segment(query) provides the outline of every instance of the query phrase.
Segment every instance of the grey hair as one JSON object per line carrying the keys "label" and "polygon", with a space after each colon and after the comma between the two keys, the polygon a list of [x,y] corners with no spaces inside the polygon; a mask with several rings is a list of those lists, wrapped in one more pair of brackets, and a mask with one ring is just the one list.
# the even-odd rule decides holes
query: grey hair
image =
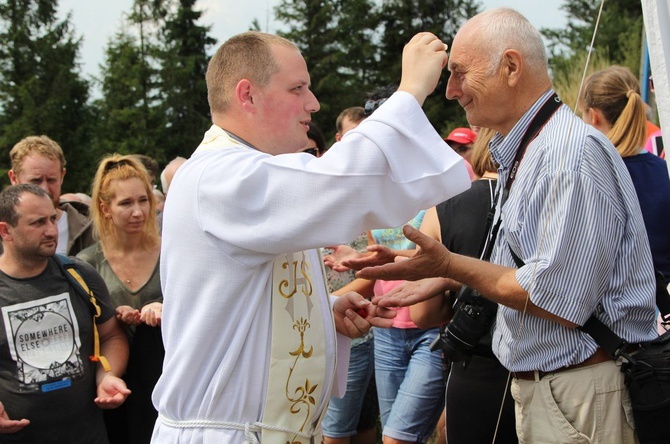
{"label": "grey hair", "polygon": [[488,74],[492,76],[499,67],[505,50],[513,49],[518,51],[533,69],[543,70],[545,73],[548,69],[548,62],[547,53],[541,33],[519,12],[510,8],[495,8],[476,15],[472,20],[477,22],[478,38],[485,42],[484,47],[488,49],[488,57],[491,62]]}

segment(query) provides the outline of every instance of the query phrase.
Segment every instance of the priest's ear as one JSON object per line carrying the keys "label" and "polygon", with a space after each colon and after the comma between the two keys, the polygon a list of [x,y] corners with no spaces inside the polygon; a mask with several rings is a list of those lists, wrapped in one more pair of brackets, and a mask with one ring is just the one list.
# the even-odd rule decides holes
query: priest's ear
{"label": "priest's ear", "polygon": [[235,89],[234,96],[234,101],[238,103],[243,109],[248,110],[252,109],[256,103],[256,97],[258,90],[255,86],[250,80],[246,79],[241,79],[237,84]]}

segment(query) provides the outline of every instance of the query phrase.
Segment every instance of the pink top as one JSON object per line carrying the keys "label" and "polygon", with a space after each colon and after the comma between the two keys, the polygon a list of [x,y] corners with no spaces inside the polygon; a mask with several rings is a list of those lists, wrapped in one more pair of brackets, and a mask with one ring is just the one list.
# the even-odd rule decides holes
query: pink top
{"label": "pink top", "polygon": [[654,148],[653,142],[652,140],[654,137],[661,136],[661,130],[659,130],[649,135],[651,136],[648,137],[648,138],[644,147],[645,150],[653,154],[658,155],[658,154]]}
{"label": "pink top", "polygon": [[[416,324],[411,320],[409,307],[401,307],[395,309],[397,314],[393,321],[392,327],[401,329],[418,328]],[[382,295],[387,293],[405,281],[401,280],[388,281],[376,280],[374,286],[374,295]]]}
{"label": "pink top", "polygon": [[471,180],[473,180],[477,179],[477,176],[476,176],[470,163],[466,160],[465,163],[465,165]]}

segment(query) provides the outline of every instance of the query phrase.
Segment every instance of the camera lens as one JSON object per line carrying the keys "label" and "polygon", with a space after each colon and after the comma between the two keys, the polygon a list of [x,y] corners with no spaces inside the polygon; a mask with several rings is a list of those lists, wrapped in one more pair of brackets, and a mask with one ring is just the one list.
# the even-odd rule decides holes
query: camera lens
{"label": "camera lens", "polygon": [[439,345],[443,352],[446,359],[452,362],[458,362],[466,359],[473,354],[473,350],[477,345],[482,337],[489,332],[495,318],[497,310],[497,305],[483,297],[478,293],[468,287],[463,287],[458,295],[458,301],[453,319],[439,336],[440,340],[433,341],[435,346]]}

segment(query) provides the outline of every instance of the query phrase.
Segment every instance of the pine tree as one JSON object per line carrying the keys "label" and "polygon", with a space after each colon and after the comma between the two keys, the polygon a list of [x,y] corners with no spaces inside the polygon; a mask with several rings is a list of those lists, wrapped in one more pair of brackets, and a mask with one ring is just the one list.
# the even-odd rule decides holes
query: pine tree
{"label": "pine tree", "polygon": [[[363,106],[367,93],[379,85],[380,69],[380,49],[378,43],[378,30],[380,23],[379,9],[372,0],[343,0],[336,2],[337,12],[336,40],[338,49],[335,53],[338,77],[334,81],[338,84],[339,90],[337,97],[338,101],[335,116],[343,109],[352,106]],[[328,132],[335,131],[334,118],[329,122]]]}
{"label": "pine tree", "polygon": [[162,162],[170,160],[176,156],[188,157],[197,146],[203,134],[211,124],[205,79],[208,61],[207,49],[217,41],[208,35],[210,28],[196,25],[203,12],[194,9],[195,0],[179,0],[176,11],[168,16],[163,34],[164,43],[161,48],[160,55],[161,102],[160,111],[166,118],[166,122],[162,158],[156,159]]}
{"label": "pine tree", "polygon": [[167,118],[161,112],[161,94],[159,88],[159,77],[157,68],[160,44],[159,36],[167,13],[166,2],[162,0],[135,0],[122,31],[118,32],[114,39],[110,39],[106,52],[106,59],[100,70],[104,73],[102,77],[102,91],[103,97],[95,102],[98,116],[95,145],[98,151],[107,154],[115,153],[128,154],[145,154],[159,161],[164,161],[163,148]]}
{"label": "pine tree", "polygon": [[312,90],[320,102],[321,111],[312,117],[320,128],[327,128],[334,125],[335,118],[341,110],[337,103],[340,89],[338,72],[339,68],[337,55],[338,49],[337,45],[336,14],[335,2],[331,0],[283,0],[281,4],[275,8],[276,19],[289,25],[289,31],[277,33],[292,41],[301,51],[310,72]]}
{"label": "pine tree", "polygon": [[145,73],[151,70],[141,53],[137,38],[124,31],[120,31],[109,42],[106,52],[105,61],[101,69],[103,73],[101,88],[103,97],[95,101],[98,118],[98,128],[96,142],[96,146],[99,152],[106,154],[119,153],[123,154],[138,153],[145,154],[146,148],[150,144],[148,126],[151,119],[147,112],[148,106],[145,99]]}
{"label": "pine tree", "polygon": [[189,157],[210,124],[205,78],[208,60],[207,48],[216,42],[208,35],[209,28],[196,25],[202,13],[194,9],[195,0],[135,0],[124,30],[120,31],[107,47],[102,86],[103,98],[95,102],[101,118],[97,144],[103,152],[138,153],[148,155],[163,165],[176,156]]}
{"label": "pine tree", "polygon": [[68,165],[63,191],[86,191],[90,182],[94,156],[89,147],[91,114],[88,104],[89,94],[89,82],[82,78],[79,62],[80,39],[76,38],[72,29],[69,14],[62,22],[56,18],[57,0],[8,0],[0,3],[0,38],[3,43],[0,47],[0,165],[9,168],[8,153],[15,143],[26,136],[46,134],[62,146]]}
{"label": "pine tree", "polygon": [[[637,1],[623,0],[610,0],[604,4],[603,11],[593,48],[600,58],[609,58],[612,64],[618,64],[629,67],[633,72],[637,72],[640,66],[642,29],[643,23],[641,3]],[[568,13],[568,26],[564,29],[542,29],[542,32],[549,41],[550,53],[550,65],[555,72],[561,72],[569,71],[572,59],[583,57],[590,46],[601,1],[597,0],[566,0],[565,5],[561,8]]]}
{"label": "pine tree", "polygon": [[[465,21],[479,12],[480,6],[475,0],[388,0],[383,3],[381,14],[382,22],[380,69],[382,75],[379,80],[381,84],[397,83],[400,78],[403,46],[417,33],[428,30],[450,45],[457,31]],[[450,129],[460,126],[467,126],[465,115],[457,102],[445,100],[445,90],[449,74],[445,71],[434,93],[428,97],[424,105],[424,110],[437,131],[446,136]]]}

